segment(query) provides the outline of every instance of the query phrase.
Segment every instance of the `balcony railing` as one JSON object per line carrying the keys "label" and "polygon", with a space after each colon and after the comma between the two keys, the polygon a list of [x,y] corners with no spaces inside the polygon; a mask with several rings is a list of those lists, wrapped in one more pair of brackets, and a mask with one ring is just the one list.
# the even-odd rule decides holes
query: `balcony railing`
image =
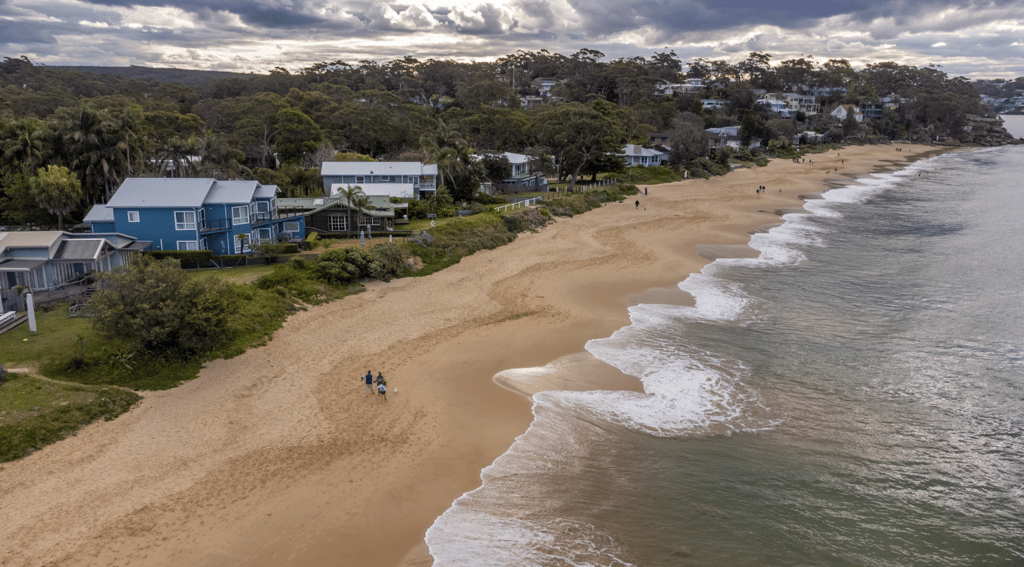
{"label": "balcony railing", "polygon": [[211,219],[209,220],[205,220],[201,223],[199,228],[200,232],[209,232],[226,230],[232,227],[231,219]]}

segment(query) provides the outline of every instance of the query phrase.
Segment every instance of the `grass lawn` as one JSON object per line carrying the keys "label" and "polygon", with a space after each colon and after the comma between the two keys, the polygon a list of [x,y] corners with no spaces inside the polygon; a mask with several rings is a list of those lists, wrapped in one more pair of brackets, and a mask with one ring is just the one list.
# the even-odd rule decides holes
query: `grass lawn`
{"label": "grass lawn", "polygon": [[40,378],[27,373],[9,373],[7,381],[0,384],[0,463],[14,460],[23,457],[40,448],[74,434],[81,427],[98,419],[110,420],[128,411],[141,398],[138,394],[115,387],[89,386],[56,382]]}
{"label": "grass lawn", "polygon": [[96,337],[88,317],[69,317],[67,305],[61,304],[46,312],[36,311],[37,333],[30,332],[28,323],[24,323],[12,330],[0,335],[0,361],[5,367],[16,366],[25,366],[31,368],[37,368],[39,364],[81,350],[80,339],[91,343]]}
{"label": "grass lawn", "polygon": [[255,282],[259,277],[272,271],[273,265],[260,264],[258,265],[252,265],[222,268],[210,268],[187,270],[186,273],[191,277],[212,277],[221,279],[228,282],[242,284],[247,284]]}

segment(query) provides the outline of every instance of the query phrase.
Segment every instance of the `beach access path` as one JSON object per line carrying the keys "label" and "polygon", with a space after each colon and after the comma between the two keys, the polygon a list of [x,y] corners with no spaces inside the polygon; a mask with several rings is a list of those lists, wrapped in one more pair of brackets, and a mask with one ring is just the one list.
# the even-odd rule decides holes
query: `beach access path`
{"label": "beach access path", "polygon": [[[493,375],[508,368],[542,366],[562,356],[583,352],[585,343],[628,324],[627,306],[653,298],[654,290],[674,286],[708,262],[697,245],[719,245],[719,250],[742,250],[753,230],[779,222],[779,214],[801,206],[800,196],[822,191],[832,184],[942,150],[924,145],[849,147],[809,157],[804,164],[782,159],[717,178],[650,186],[638,210],[632,198],[523,234],[507,246],[473,255],[430,277],[371,283],[363,293],[294,314],[268,344],[232,359],[208,362],[198,378],[172,390],[147,393],[137,409],[110,422],[94,423],[67,439],[0,468],[0,564],[11,566],[215,566],[430,565],[423,537],[427,528],[459,495],[480,485],[480,471],[506,450],[531,422],[529,397],[494,384]],[[362,378],[367,371],[382,372],[397,395],[366,397]],[[639,389],[639,382],[595,361],[606,387]]]}

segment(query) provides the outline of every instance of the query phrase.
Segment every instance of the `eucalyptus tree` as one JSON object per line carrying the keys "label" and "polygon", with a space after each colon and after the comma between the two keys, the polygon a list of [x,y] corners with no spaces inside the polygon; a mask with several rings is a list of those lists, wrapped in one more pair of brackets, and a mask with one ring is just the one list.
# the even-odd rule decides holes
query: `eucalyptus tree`
{"label": "eucalyptus tree", "polygon": [[587,161],[601,154],[620,152],[625,138],[625,133],[620,130],[612,120],[591,106],[575,102],[571,102],[545,108],[536,117],[530,129],[537,141],[549,148],[559,164],[561,175],[571,175],[570,190],[574,188],[580,172]]}

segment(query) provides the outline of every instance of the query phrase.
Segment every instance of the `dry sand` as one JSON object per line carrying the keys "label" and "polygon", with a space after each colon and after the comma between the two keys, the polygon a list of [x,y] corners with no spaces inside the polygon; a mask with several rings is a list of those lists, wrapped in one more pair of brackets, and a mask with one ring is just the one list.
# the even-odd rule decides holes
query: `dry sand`
{"label": "dry sand", "polygon": [[[529,397],[495,385],[493,375],[508,368],[541,366],[564,355],[584,356],[584,343],[628,324],[628,305],[655,299],[718,255],[745,255],[750,232],[779,222],[779,214],[801,206],[801,198],[853,177],[936,151],[926,146],[853,147],[814,156],[815,164],[776,160],[767,167],[736,171],[724,177],[652,186],[637,211],[632,199],[555,223],[499,249],[480,252],[433,276],[370,284],[366,292],[293,315],[269,344],[236,358],[208,363],[197,379],[171,391],[149,393],[136,409],[112,422],[91,424],[73,437],[0,468],[0,565],[34,566],[325,565],[397,566],[431,564],[423,539],[426,529],[459,495],[480,485],[480,471],[506,450],[531,421]],[[638,382],[592,360],[596,385],[638,389]],[[382,371],[397,395],[365,397],[361,378],[367,370]]]}

